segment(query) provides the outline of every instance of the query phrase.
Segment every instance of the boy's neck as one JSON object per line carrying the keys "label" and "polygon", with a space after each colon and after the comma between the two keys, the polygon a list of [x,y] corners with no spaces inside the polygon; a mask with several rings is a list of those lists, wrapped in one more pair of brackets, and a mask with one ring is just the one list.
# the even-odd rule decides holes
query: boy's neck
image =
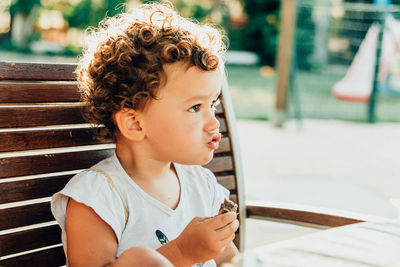
{"label": "boy's neck", "polygon": [[137,180],[150,180],[162,179],[169,176],[174,170],[172,169],[171,162],[164,162],[154,159],[143,156],[143,153],[139,156],[136,151],[128,146],[124,145],[116,145],[116,154],[121,164],[125,171],[132,179]]}
{"label": "boy's neck", "polygon": [[116,154],[121,164],[128,176],[144,191],[153,198],[157,200],[172,209],[176,209],[180,200],[181,191],[180,184],[176,171],[170,162],[164,162],[148,157],[144,156],[143,150],[137,149],[132,149],[132,146],[125,145],[117,145],[116,150]]}

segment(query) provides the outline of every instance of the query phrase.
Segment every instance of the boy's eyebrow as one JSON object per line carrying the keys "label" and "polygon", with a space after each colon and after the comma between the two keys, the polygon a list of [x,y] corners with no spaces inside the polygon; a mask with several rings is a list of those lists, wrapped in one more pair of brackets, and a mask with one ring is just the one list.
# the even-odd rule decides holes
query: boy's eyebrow
{"label": "boy's eyebrow", "polygon": [[[207,95],[195,95],[197,96],[193,96],[185,100],[185,102],[189,102],[197,100],[202,100],[207,99],[210,97]],[[219,91],[217,95],[216,93],[216,98],[219,98],[221,94],[221,91]]]}

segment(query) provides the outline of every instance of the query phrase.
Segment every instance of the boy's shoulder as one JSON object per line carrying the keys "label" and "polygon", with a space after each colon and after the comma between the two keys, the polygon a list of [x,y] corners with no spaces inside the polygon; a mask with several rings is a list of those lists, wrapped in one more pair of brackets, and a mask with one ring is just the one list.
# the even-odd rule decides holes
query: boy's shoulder
{"label": "boy's shoulder", "polygon": [[85,183],[89,187],[96,187],[103,186],[107,180],[106,177],[111,175],[109,173],[113,172],[112,156],[102,160],[91,167],[87,169],[82,170],[73,176],[68,183],[66,187],[75,185],[83,186]]}

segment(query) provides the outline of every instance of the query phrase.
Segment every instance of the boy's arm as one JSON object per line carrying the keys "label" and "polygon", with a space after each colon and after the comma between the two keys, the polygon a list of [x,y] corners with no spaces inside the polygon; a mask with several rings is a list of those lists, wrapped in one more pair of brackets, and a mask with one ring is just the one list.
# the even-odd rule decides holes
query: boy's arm
{"label": "boy's arm", "polygon": [[93,209],[70,198],[68,202],[66,213],[67,254],[68,262],[70,267],[83,266],[104,266],[115,261],[118,244],[116,236],[112,228],[97,215]]}
{"label": "boy's arm", "polygon": [[220,254],[214,259],[218,267],[224,263],[229,262],[231,261],[233,257],[237,256],[239,253],[238,249],[236,247],[233,242],[230,242],[226,247],[222,253]]}
{"label": "boy's arm", "polygon": [[114,232],[111,227],[98,216],[93,209],[83,204],[76,201],[71,198],[68,203],[66,221],[67,245],[68,265],[72,267],[77,267],[81,266],[90,267],[103,266],[112,267],[153,266],[172,267],[173,265],[163,256],[154,250],[143,247],[133,247],[128,249],[116,259],[118,243]]}
{"label": "boy's arm", "polygon": [[234,212],[230,212],[212,217],[201,218],[196,217],[191,221],[177,238],[160,247],[157,251],[167,258],[174,266],[184,267],[207,261],[216,258],[219,254],[223,253],[225,248],[231,243],[235,236],[235,231],[239,228],[239,223]]}
{"label": "boy's arm", "polygon": [[[138,247],[131,248],[126,251],[116,260],[116,255],[118,244],[115,234],[111,227],[98,216],[93,209],[70,198],[67,208],[66,224],[67,242],[67,250],[69,266],[73,267],[80,266],[143,266],[144,261],[153,266],[170,266],[170,262],[175,266],[184,267],[209,260],[219,255],[224,247],[225,247],[233,240],[235,231],[238,229],[239,223],[234,212],[230,212],[210,218],[194,218],[183,231],[179,237],[169,242],[157,250],[161,255],[150,253],[145,259],[134,256],[137,252]],[[147,254],[141,253],[142,258]]]}

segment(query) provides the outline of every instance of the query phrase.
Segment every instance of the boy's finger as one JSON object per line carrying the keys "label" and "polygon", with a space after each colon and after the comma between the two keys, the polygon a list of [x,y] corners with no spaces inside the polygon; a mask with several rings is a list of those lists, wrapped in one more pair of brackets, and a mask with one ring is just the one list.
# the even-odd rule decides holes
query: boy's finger
{"label": "boy's finger", "polygon": [[239,222],[238,220],[234,220],[233,222],[217,230],[216,229],[217,236],[218,234],[218,239],[221,240],[225,239],[231,235],[231,234],[236,232],[236,231],[239,227]]}
{"label": "boy's finger", "polygon": [[211,217],[195,217],[195,220],[193,221],[200,222],[201,222],[209,220]]}
{"label": "boy's finger", "polygon": [[226,247],[229,243],[233,241],[235,237],[235,234],[234,233],[230,235],[226,238],[220,241],[219,240],[219,245],[222,247]]}
{"label": "boy's finger", "polygon": [[230,223],[236,219],[236,213],[232,212],[229,212],[222,214],[212,217],[208,220],[208,224],[209,222],[211,228],[216,230],[221,228],[225,226]]}

